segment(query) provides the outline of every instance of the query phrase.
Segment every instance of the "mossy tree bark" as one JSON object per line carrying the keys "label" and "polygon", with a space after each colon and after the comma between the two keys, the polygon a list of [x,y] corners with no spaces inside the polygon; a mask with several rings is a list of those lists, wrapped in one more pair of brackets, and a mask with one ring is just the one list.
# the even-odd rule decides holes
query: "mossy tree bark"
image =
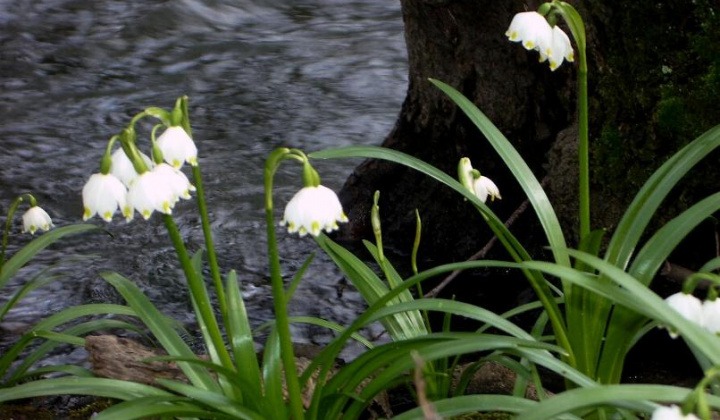
{"label": "mossy tree bark", "polygon": [[[508,217],[524,200],[522,191],[486,140],[453,103],[427,81],[429,77],[439,79],[461,91],[491,119],[524,157],[539,179],[548,178],[547,189],[565,227],[570,244],[576,243],[577,184],[576,153],[573,123],[575,119],[574,67],[565,64],[553,73],[534,53],[508,41],[504,34],[515,12],[537,9],[540,2],[472,0],[401,0],[409,60],[409,87],[399,118],[383,145],[419,157],[454,176],[459,158],[469,156],[475,167],[498,183],[504,199],[491,204],[500,217]],[[720,53],[718,43],[720,11],[708,0],[627,3],[619,0],[574,2],[587,25],[590,74],[591,162],[593,185],[593,226],[611,229],[648,175],[681,146],[720,121]],[[490,238],[490,233],[473,208],[448,189],[410,170],[381,161],[369,160],[360,165],[347,181],[340,195],[352,221],[342,234],[342,238],[370,238],[369,213],[374,190],[381,190],[380,204],[385,242],[402,254],[410,250],[415,227],[414,209],[418,209],[423,219],[423,257],[441,261],[460,260],[469,256]],[[715,189],[719,170],[709,166],[699,168],[709,174],[685,184],[678,196],[685,198],[667,207],[660,222]],[[537,221],[529,210],[510,230],[540,251],[545,244],[535,228]]]}

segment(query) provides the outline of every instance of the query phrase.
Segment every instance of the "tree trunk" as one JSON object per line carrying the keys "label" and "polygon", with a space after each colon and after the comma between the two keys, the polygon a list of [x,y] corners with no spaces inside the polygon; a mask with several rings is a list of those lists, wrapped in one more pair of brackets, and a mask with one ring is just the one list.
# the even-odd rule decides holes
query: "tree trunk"
{"label": "tree trunk", "polygon": [[[431,77],[446,82],[471,99],[515,146],[539,179],[548,178],[547,191],[564,227],[569,244],[576,245],[577,183],[575,128],[575,72],[573,64],[564,64],[554,72],[538,60],[538,54],[508,41],[504,34],[515,12],[537,9],[540,2],[472,0],[401,0],[409,61],[409,87],[399,118],[383,145],[416,156],[455,177],[459,158],[469,156],[474,166],[497,183],[504,199],[489,204],[502,219],[508,217],[526,198],[514,179],[482,134],[445,95],[427,81]],[[594,227],[612,228],[648,176],[674,152],[720,120],[720,48],[716,41],[720,32],[720,18],[709,0],[673,0],[660,3],[611,1],[572,1],[583,17],[588,31],[588,58],[590,70],[591,159]],[[440,262],[463,260],[479,249],[492,235],[473,207],[437,182],[408,169],[382,161],[369,160],[361,164],[348,179],[340,194],[351,221],[340,239],[371,238],[370,213],[373,192],[379,189],[384,241],[388,247],[403,255],[410,251],[415,229],[415,209],[419,210],[423,224],[422,257]],[[694,178],[663,211],[655,226],[715,190],[718,168],[706,164],[702,179]],[[530,209],[510,229],[532,251],[541,253],[545,242]],[[712,242],[708,233],[701,245],[706,248]],[[495,256],[507,258],[499,249]]]}

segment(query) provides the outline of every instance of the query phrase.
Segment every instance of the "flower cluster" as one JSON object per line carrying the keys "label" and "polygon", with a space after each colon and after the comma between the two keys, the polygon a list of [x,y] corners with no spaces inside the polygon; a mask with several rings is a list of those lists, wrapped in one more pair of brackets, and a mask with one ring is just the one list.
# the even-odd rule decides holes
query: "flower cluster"
{"label": "flower cluster", "polygon": [[683,414],[679,406],[674,405],[669,406],[663,406],[659,407],[653,411],[652,415],[650,420],[699,420],[698,417],[691,413]]}
{"label": "flower cluster", "polygon": [[340,201],[334,191],[321,185],[316,186],[307,186],[298,191],[288,203],[285,209],[283,218],[280,224],[288,227],[288,233],[298,232],[301,237],[309,233],[314,236],[318,236],[322,230],[330,232],[338,229],[338,222],[347,222],[348,218],[343,211]]}
{"label": "flower cluster", "polygon": [[96,173],[89,178],[82,191],[84,210],[83,219],[87,220],[96,214],[110,223],[115,212],[119,209],[128,222],[132,220],[135,210],[147,220],[155,210],[170,215],[175,205],[181,198],[188,199],[195,189],[186,176],[180,169],[183,163],[197,164],[197,150],[192,140],[181,127],[169,127],[158,140],[158,145],[167,163],[153,164],[149,157],[141,153],[139,155],[148,170],[140,174],[135,169],[134,165],[121,148],[117,149],[111,156],[110,170],[106,173]]}
{"label": "flower cluster", "polygon": [[574,53],[569,38],[562,29],[557,26],[551,27],[545,17],[533,11],[516,14],[505,34],[511,42],[520,42],[528,50],[537,50],[540,55],[540,62],[548,61],[552,71],[556,70],[564,61],[574,62]]}
{"label": "flower cluster", "polygon": [[34,234],[38,229],[47,231],[54,226],[50,217],[47,212],[37,205],[33,205],[22,215],[23,223],[23,233],[28,232],[34,235]]}
{"label": "flower cluster", "polygon": [[[685,318],[703,327],[710,332],[714,334],[720,333],[720,299],[708,300],[702,301],[691,294],[680,292],[670,296],[665,299],[669,306],[679,313]],[[678,333],[670,330],[671,337],[676,338]]]}

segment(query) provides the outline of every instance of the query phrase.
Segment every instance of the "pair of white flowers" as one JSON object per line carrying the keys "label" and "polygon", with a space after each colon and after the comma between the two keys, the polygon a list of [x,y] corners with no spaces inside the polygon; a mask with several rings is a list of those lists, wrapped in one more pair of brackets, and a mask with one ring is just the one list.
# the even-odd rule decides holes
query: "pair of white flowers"
{"label": "pair of white flowers", "polygon": [[153,166],[151,160],[146,156],[141,154],[143,161],[151,169],[141,174],[136,172],[132,163],[121,148],[112,153],[110,173],[94,173],[86,183],[82,191],[84,211],[82,219],[86,220],[97,214],[106,221],[111,221],[115,212],[120,209],[127,221],[131,221],[136,210],[147,220],[155,210],[169,215],[180,198],[189,199],[191,191],[195,190],[185,174],[179,170],[185,161],[193,166],[197,165],[197,149],[193,141],[181,126],[167,128],[157,141],[166,163],[161,163]]}
{"label": "pair of white flowers", "polygon": [[556,70],[566,59],[569,63],[574,61],[574,53],[569,38],[562,29],[557,26],[551,27],[545,17],[534,11],[517,13],[511,22],[509,29],[505,33],[509,40],[515,42],[522,42],[522,45],[528,50],[537,50],[540,55],[540,62],[548,61],[552,71]]}
{"label": "pair of white flowers", "polygon": [[[665,300],[669,306],[679,313],[685,318],[703,327],[710,332],[714,334],[720,333],[720,299],[708,300],[702,301],[691,294],[680,292],[667,297]],[[670,331],[671,337],[676,338],[678,334],[674,331]]]}

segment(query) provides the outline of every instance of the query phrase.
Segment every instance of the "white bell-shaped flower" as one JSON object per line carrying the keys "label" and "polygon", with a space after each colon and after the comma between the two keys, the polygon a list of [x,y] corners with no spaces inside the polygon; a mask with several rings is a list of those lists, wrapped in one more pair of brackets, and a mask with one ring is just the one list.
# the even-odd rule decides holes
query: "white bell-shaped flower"
{"label": "white bell-shaped flower", "polygon": [[473,189],[475,194],[482,202],[486,202],[487,198],[490,197],[492,202],[493,200],[502,198],[498,188],[494,182],[485,176],[481,176],[473,181]]}
{"label": "white bell-shaped flower", "polygon": [[165,163],[160,163],[152,170],[163,178],[170,186],[177,198],[187,199],[191,198],[191,192],[195,191],[195,187],[190,183],[186,175],[181,171]]}
{"label": "white bell-shaped flower", "polygon": [[34,234],[38,229],[48,231],[53,225],[52,221],[47,212],[37,205],[29,208],[22,216],[23,222],[23,232],[29,232],[34,235]]}
{"label": "white bell-shaped flower", "polygon": [[699,418],[692,413],[685,415],[684,416],[681,410],[677,405],[673,405],[669,406],[663,406],[656,408],[653,412],[650,420],[699,420]]}
{"label": "white bell-shaped flower", "polygon": [[133,212],[127,201],[127,189],[119,179],[110,174],[106,174],[96,173],[91,176],[83,188],[82,193],[84,211],[83,216],[83,220],[87,220],[96,214],[109,223],[118,207],[129,222],[133,216]]}
{"label": "white bell-shaped flower", "polygon": [[[117,148],[111,156],[111,166],[110,173],[122,182],[125,186],[129,188],[134,180],[139,176],[130,160],[125,153],[122,148]],[[141,158],[149,169],[153,168],[153,163],[149,157],[140,151]]]}
{"label": "white bell-shaped flower", "polygon": [[550,52],[550,56],[548,58],[551,70],[554,71],[562,64],[564,60],[570,62],[574,62],[574,53],[569,38],[565,32],[557,26],[552,27],[552,40]]}
{"label": "white bell-shaped flower", "polygon": [[[516,14],[505,34],[511,42],[522,42],[522,45],[528,50],[537,50],[542,53],[550,49],[552,45],[552,29],[545,17],[534,11],[529,11]],[[552,54],[545,54],[549,56]]]}
{"label": "white bell-shaped flower", "polygon": [[178,199],[178,195],[171,184],[162,174],[153,170],[145,172],[136,179],[131,186],[128,193],[128,205],[139,212],[146,221],[155,211],[167,214],[171,214],[173,208]]}
{"label": "white bell-shaped flower", "polygon": [[162,152],[165,161],[174,167],[179,169],[185,161],[193,166],[197,166],[197,149],[195,143],[183,128],[179,126],[170,126],[162,133],[157,140],[158,146]]}
{"label": "white bell-shaped flower", "polygon": [[[702,303],[699,299],[692,295],[681,292],[678,292],[666,298],[665,300],[669,306],[682,315],[686,319],[699,325],[703,325],[703,312]],[[671,330],[669,335],[673,338],[677,338],[677,332]]]}
{"label": "white bell-shaped flower", "polygon": [[703,326],[709,331],[714,334],[720,333],[720,298],[717,298],[713,300],[705,300],[702,304]]}
{"label": "white bell-shaped flower", "polygon": [[334,191],[321,185],[314,187],[305,187],[295,194],[285,208],[284,216],[280,224],[283,226],[287,225],[289,234],[298,232],[301,237],[309,233],[316,237],[322,231],[331,232],[338,229],[338,222],[347,222],[348,218],[343,211],[340,201]]}

